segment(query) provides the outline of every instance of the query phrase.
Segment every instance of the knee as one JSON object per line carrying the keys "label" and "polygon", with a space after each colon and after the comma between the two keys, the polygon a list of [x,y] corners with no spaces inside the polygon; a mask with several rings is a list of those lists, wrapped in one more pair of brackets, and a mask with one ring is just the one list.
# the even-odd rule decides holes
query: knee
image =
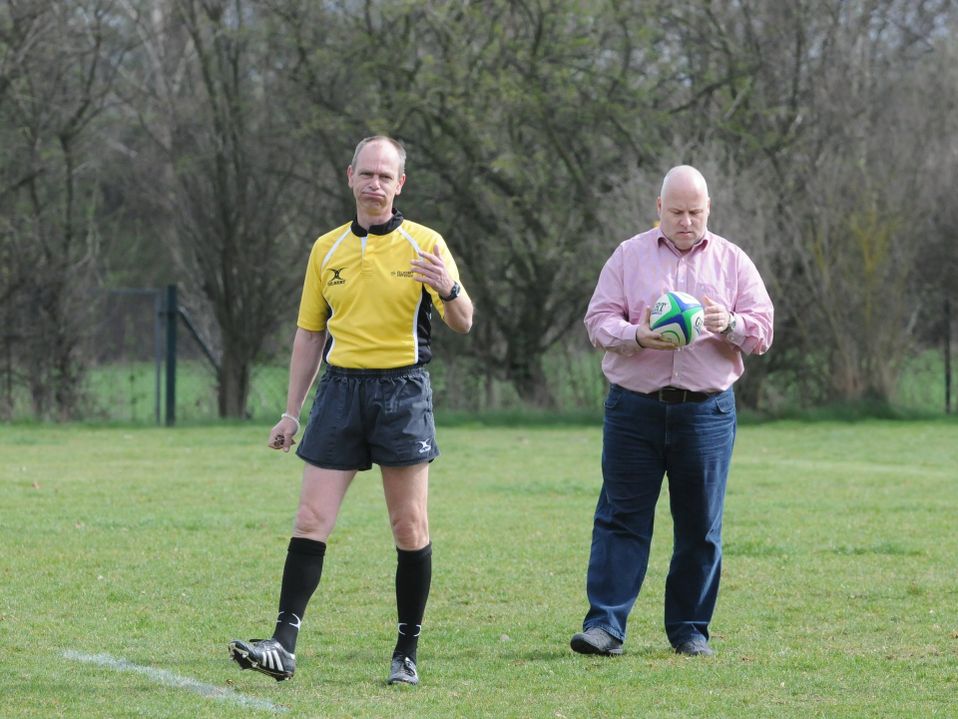
{"label": "knee", "polygon": [[331,532],[336,519],[335,515],[317,507],[307,504],[301,504],[297,511],[294,524],[294,533],[298,536],[305,536],[325,542]]}
{"label": "knee", "polygon": [[390,517],[392,531],[395,543],[398,548],[405,550],[413,550],[423,548],[429,541],[428,519],[424,513],[407,513],[399,515],[394,515]]}

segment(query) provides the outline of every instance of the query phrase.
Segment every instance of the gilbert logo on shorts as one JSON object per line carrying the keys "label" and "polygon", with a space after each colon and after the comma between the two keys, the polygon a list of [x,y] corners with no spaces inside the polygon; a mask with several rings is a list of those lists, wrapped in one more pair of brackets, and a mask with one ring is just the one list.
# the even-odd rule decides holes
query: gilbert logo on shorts
{"label": "gilbert logo on shorts", "polygon": [[332,273],[333,273],[333,277],[328,281],[327,286],[336,285],[341,285],[346,283],[345,279],[341,277],[341,272],[346,268],[329,268]]}
{"label": "gilbert logo on shorts", "polygon": [[418,452],[421,454],[431,451],[431,444],[430,440],[418,440],[420,446]]}

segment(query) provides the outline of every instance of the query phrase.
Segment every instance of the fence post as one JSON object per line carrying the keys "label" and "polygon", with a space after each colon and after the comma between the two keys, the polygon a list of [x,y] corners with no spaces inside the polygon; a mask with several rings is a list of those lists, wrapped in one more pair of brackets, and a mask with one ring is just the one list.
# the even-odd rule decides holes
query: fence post
{"label": "fence post", "polygon": [[174,283],[166,287],[166,415],[166,426],[173,426],[175,422],[176,378],[177,332],[178,309],[177,302],[177,288]]}
{"label": "fence post", "polygon": [[164,357],[164,296],[160,289],[153,290],[155,316],[154,321],[154,402],[155,424],[162,425],[162,373]]}
{"label": "fence post", "polygon": [[951,414],[951,408],[952,369],[951,362],[951,308],[950,299],[946,297],[944,303],[945,324],[944,341],[945,386],[945,410],[946,414]]}

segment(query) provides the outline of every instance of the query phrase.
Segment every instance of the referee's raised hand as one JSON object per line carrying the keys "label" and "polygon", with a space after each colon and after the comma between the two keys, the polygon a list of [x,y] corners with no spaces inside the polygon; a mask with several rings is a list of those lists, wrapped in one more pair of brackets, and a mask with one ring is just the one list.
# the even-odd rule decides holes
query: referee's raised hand
{"label": "referee's raised hand", "polygon": [[427,285],[439,293],[440,297],[445,297],[449,295],[455,282],[448,272],[442,258],[437,254],[423,251],[419,251],[420,259],[411,261],[411,265],[415,275],[414,279]]}

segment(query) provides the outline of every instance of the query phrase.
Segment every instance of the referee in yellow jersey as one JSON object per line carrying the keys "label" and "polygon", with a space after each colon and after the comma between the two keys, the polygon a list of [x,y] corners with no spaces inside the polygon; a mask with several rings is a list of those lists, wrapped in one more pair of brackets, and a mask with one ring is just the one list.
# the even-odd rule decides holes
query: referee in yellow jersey
{"label": "referee in yellow jersey", "polygon": [[295,646],[305,609],[320,580],[326,547],[346,491],[357,472],[378,463],[397,554],[396,588],[398,634],[387,683],[418,684],[417,645],[431,581],[431,547],[427,514],[428,464],[438,456],[429,375],[425,368],[431,357],[431,321],[434,309],[452,330],[466,334],[472,326],[473,306],[459,279],[457,265],[439,233],[408,220],[393,206],[404,185],[405,148],[393,138],[377,136],[361,140],[345,173],[356,202],[356,218],[320,237],[314,244],[308,263],[291,357],[286,410],[270,432],[268,447],[288,452],[300,427],[301,407],[324,359],[326,363],[297,453],[305,462],[299,505],[284,567],[276,624],[272,639],[229,642],[230,655],[242,668],[258,670],[282,682],[295,673]]}

